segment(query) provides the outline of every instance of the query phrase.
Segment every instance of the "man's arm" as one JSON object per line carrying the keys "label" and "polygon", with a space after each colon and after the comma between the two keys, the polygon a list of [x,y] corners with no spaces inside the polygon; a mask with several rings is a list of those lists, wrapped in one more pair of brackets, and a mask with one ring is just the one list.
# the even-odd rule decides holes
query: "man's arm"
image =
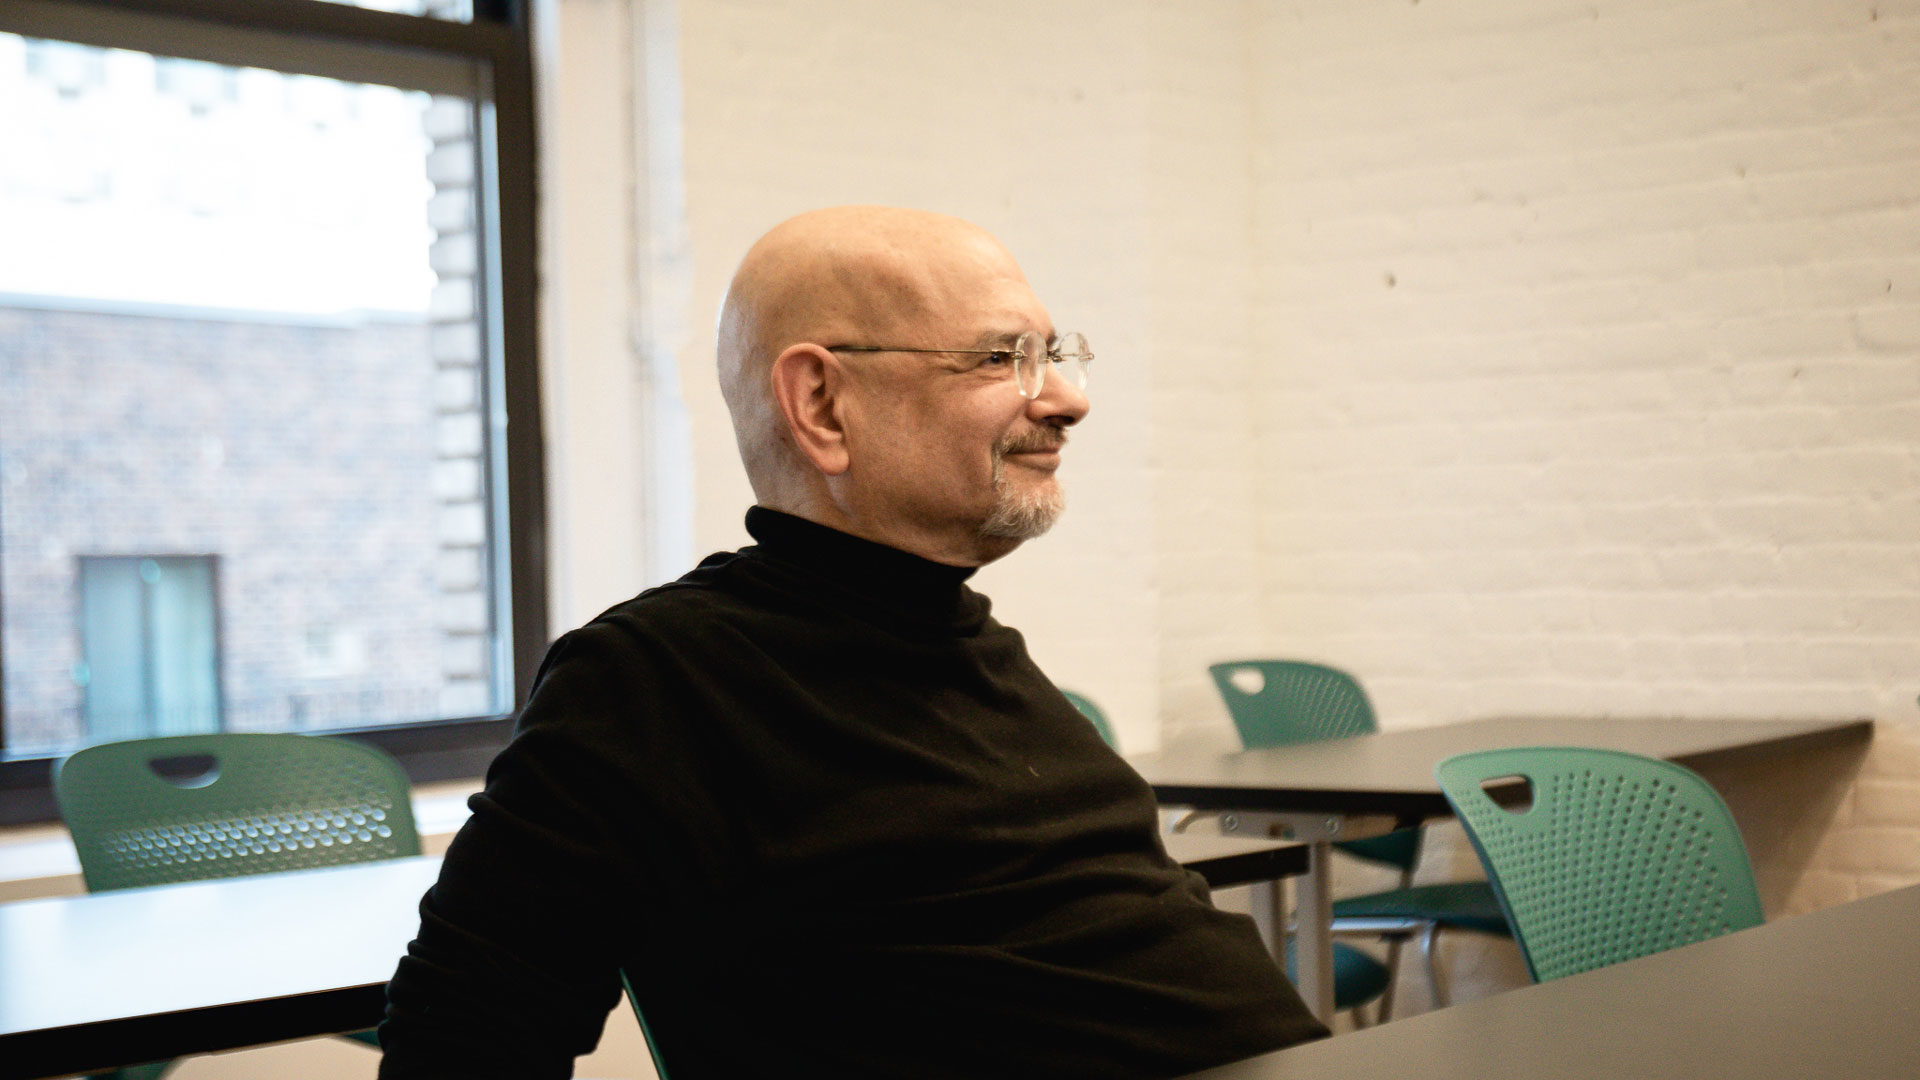
{"label": "man's arm", "polygon": [[671,769],[679,752],[648,742],[642,727],[658,727],[646,668],[616,634],[599,627],[564,637],[548,654],[512,743],[489,769],[487,789],[472,800],[473,815],[449,848],[439,880],[421,903],[422,925],[389,985],[387,1018],[380,1028],[382,1080],[451,1076],[537,1078],[571,1076],[573,1058],[592,1049],[619,994],[618,967],[630,950],[636,925],[657,902],[657,882],[672,874],[642,874],[659,854],[652,840],[667,832],[655,799],[661,787],[640,773],[651,763]]}

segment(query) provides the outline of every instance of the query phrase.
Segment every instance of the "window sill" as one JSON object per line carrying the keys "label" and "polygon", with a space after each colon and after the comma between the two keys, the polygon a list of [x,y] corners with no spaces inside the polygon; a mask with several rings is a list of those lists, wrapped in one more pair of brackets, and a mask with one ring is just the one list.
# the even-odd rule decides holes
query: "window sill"
{"label": "window sill", "polygon": [[[0,828],[0,902],[85,893],[77,858],[66,828],[56,824]],[[424,851],[432,855],[442,852],[468,815],[466,799],[481,787],[477,778],[416,785],[413,791],[413,808]]]}

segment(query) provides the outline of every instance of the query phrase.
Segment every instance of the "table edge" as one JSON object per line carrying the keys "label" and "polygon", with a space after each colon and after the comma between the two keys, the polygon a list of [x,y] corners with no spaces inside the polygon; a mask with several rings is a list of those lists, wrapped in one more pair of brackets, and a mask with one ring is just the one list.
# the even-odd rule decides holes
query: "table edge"
{"label": "table edge", "polygon": [[[384,979],[379,983],[322,990],[266,1001],[233,1002],[172,1012],[110,1019],[52,1029],[43,1028],[0,1035],[0,1051],[4,1051],[9,1074],[27,1079],[105,1072],[133,1063],[117,1048],[130,1045],[142,1047],[141,1061],[157,1061],[366,1029],[365,1019],[384,1014],[386,991]],[[232,1033],[244,1026],[248,1041],[235,1044]]]}

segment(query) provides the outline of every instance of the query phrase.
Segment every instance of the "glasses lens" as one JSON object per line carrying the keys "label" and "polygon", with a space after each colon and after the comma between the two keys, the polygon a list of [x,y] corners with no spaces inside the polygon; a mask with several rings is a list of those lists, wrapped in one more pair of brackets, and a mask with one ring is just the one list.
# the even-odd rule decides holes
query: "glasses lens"
{"label": "glasses lens", "polygon": [[1083,389],[1087,386],[1090,362],[1093,358],[1083,335],[1076,332],[1062,335],[1058,341],[1054,351],[1059,358],[1061,371],[1076,387]]}
{"label": "glasses lens", "polygon": [[1033,398],[1038,397],[1045,378],[1049,358],[1045,339],[1037,333],[1029,332],[1020,337],[1016,343],[1016,376],[1022,396]]}

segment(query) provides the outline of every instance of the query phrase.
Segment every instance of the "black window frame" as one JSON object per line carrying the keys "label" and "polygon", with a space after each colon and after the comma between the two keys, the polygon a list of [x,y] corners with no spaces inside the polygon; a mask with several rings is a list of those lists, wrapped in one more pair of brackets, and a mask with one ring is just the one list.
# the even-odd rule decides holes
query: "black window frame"
{"label": "black window frame", "polygon": [[[545,487],[538,356],[535,85],[530,0],[474,0],[470,22],[360,8],[324,0],[7,0],[0,8],[0,32],[350,80],[388,82],[394,70],[428,72],[454,64],[481,64],[488,71],[492,122],[490,168],[495,281],[490,284],[489,336],[497,342],[503,368],[496,386],[506,425],[489,436],[504,443],[489,455],[504,461],[508,634],[514,707],[523,702],[548,640]],[[512,712],[324,733],[363,740],[395,754],[415,783],[480,776],[511,733]],[[50,783],[55,756],[0,760],[0,826],[58,820]],[[5,748],[4,682],[0,680],[0,756]],[[0,621],[5,618],[5,596],[0,594]]]}

